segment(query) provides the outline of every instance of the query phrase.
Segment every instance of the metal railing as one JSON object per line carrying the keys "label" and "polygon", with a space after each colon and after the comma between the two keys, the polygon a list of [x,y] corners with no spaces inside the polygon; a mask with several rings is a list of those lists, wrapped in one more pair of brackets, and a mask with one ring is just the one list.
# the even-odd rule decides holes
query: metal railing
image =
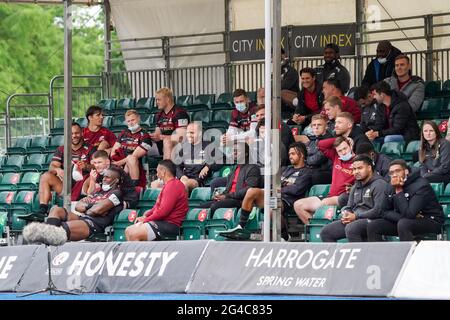
{"label": "metal railing", "polygon": [[52,109],[50,101],[50,97],[48,93],[44,93],[28,94],[22,93],[20,94],[14,94],[8,97],[6,104],[6,109],[4,125],[5,127],[5,134],[4,139],[0,139],[0,143],[3,150],[12,145],[12,140],[18,137],[28,136],[45,135],[49,133],[51,125]]}

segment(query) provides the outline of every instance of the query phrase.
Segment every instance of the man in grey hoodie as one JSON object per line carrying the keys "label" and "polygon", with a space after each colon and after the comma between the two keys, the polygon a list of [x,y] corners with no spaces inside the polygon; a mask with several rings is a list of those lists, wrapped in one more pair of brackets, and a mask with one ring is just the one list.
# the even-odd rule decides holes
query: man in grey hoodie
{"label": "man in grey hoodie", "polygon": [[411,76],[411,65],[409,57],[405,55],[401,54],[395,58],[395,70],[394,74],[390,77],[383,80],[388,83],[392,89],[398,92],[402,92],[408,99],[410,105],[414,112],[417,112],[421,107],[423,103],[425,95],[425,85],[423,79],[417,76]]}
{"label": "man in grey hoodie", "polygon": [[351,242],[358,242],[367,241],[367,226],[370,220],[381,218],[381,214],[384,206],[387,200],[386,195],[388,184],[384,179],[375,172],[375,165],[372,159],[365,155],[360,155],[355,158],[353,162],[353,172],[356,182],[350,191],[350,195],[347,205],[341,209],[342,215],[341,219],[325,226],[321,231],[320,236],[323,242],[335,242],[340,239],[346,238]]}

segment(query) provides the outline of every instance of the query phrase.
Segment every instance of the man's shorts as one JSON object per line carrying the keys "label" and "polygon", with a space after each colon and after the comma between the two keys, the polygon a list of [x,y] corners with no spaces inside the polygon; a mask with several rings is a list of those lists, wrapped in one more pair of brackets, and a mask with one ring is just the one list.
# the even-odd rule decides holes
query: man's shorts
{"label": "man's shorts", "polygon": [[153,234],[157,237],[153,240],[156,241],[161,240],[161,238],[166,237],[178,236],[180,228],[176,225],[168,222],[166,221],[151,221],[144,224],[146,225],[148,234],[147,239],[153,239]]}

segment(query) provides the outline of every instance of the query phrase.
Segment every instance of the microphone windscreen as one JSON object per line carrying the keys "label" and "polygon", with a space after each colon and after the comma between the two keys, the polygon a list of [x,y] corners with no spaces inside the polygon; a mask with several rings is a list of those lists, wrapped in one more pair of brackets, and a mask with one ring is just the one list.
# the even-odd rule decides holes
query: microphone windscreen
{"label": "microphone windscreen", "polygon": [[27,225],[23,230],[22,234],[25,241],[29,243],[38,243],[53,246],[59,246],[64,244],[67,240],[67,233],[62,227],[58,227],[53,225],[42,223],[33,222]]}

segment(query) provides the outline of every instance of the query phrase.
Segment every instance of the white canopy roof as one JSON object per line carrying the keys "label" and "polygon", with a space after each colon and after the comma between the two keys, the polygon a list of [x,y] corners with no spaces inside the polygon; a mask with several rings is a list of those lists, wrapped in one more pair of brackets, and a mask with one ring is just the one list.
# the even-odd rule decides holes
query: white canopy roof
{"label": "white canopy roof", "polygon": [[[29,3],[42,4],[63,4],[64,0],[0,0],[0,2],[7,3],[26,3],[31,4]],[[73,0],[72,4],[92,5],[96,5],[103,4],[103,1],[99,0]]]}

